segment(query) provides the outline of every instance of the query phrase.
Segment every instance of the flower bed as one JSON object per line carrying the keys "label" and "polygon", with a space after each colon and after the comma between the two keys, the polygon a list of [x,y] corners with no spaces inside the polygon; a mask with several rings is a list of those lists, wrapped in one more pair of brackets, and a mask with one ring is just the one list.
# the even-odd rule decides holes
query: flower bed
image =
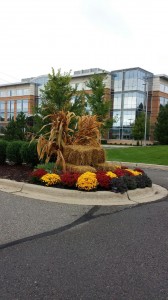
{"label": "flower bed", "polygon": [[82,174],[68,172],[60,174],[53,173],[49,173],[43,169],[38,169],[33,171],[30,176],[30,182],[36,184],[44,185],[45,186],[74,189],[85,191],[108,190],[117,193],[123,193],[129,190],[139,188],[151,187],[152,183],[151,179],[144,173],[144,171],[138,168],[130,169],[126,167],[122,167],[116,166],[116,168],[113,172],[109,171],[107,172],[103,171],[91,172],[86,172]]}

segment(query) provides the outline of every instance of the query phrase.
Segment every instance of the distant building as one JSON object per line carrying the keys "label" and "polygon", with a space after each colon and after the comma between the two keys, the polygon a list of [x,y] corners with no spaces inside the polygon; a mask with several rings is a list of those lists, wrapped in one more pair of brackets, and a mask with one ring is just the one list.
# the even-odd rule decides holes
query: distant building
{"label": "distant building", "polygon": [[[166,105],[168,102],[168,75],[155,75],[152,73],[141,68],[135,68],[116,70],[110,72],[97,68],[94,68],[85,70],[75,71],[70,82],[73,87],[77,87],[78,91],[84,90],[88,93],[91,93],[90,89],[87,87],[87,83],[90,77],[94,74],[105,74],[105,97],[111,100],[111,106],[110,115],[115,118],[116,121],[109,131],[108,139],[118,141],[130,140],[132,139],[131,130],[136,118],[141,111],[147,112],[150,119],[150,134],[146,138],[153,141],[153,130],[161,105]],[[22,111],[27,115],[31,115],[33,112],[33,107],[41,105],[41,94],[40,90],[48,80],[48,75],[41,75],[41,76],[22,79],[20,83],[0,84],[0,128],[6,126],[12,117],[16,118],[17,114]]]}

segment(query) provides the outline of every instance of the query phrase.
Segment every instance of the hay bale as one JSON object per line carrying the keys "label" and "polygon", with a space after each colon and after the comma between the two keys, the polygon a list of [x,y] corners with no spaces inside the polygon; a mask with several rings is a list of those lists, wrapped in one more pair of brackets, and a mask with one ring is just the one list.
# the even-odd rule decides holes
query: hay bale
{"label": "hay bale", "polygon": [[78,173],[82,174],[89,171],[90,172],[96,172],[96,169],[90,166],[77,166],[72,164],[66,163],[66,171],[74,173]]}
{"label": "hay bale", "polygon": [[78,145],[67,145],[69,146],[65,146],[63,150],[63,155],[66,163],[79,166],[87,166],[85,165],[93,166],[98,163],[102,163],[105,162],[105,152],[103,148],[101,147],[86,146]]}
{"label": "hay bale", "polygon": [[110,163],[107,162],[98,164],[95,166],[97,170],[102,171],[112,171],[112,172],[116,169],[116,165],[114,163]]}

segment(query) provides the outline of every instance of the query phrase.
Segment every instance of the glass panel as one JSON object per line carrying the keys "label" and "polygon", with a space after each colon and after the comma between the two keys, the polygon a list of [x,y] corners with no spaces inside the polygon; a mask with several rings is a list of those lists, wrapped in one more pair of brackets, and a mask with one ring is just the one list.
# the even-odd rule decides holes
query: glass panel
{"label": "glass panel", "polygon": [[17,97],[18,96],[24,95],[23,94],[23,90],[21,89],[20,89],[16,90]]}
{"label": "glass panel", "polygon": [[114,97],[113,109],[121,109],[121,94],[116,94]]}
{"label": "glass panel", "polygon": [[18,100],[17,103],[17,112],[21,112],[22,110],[22,100]]}
{"label": "glass panel", "polygon": [[124,109],[131,108],[131,109],[136,108],[136,93],[126,93],[124,96]]}
{"label": "glass panel", "polygon": [[14,101],[12,99],[11,104],[11,112],[14,112]]}
{"label": "glass panel", "polygon": [[29,95],[29,89],[24,89],[23,91],[23,95]]}
{"label": "glass panel", "polygon": [[28,100],[23,100],[23,112],[26,112],[24,113],[28,112]]}
{"label": "glass panel", "polygon": [[10,120],[14,117],[14,113],[7,113],[7,121],[12,121]]}
{"label": "glass panel", "polygon": [[5,119],[5,114],[1,112],[0,113],[0,121],[4,121]]}
{"label": "glass panel", "polygon": [[123,114],[123,126],[130,126],[135,120],[135,111],[124,111]]}
{"label": "glass panel", "polygon": [[121,120],[121,111],[113,111],[113,117],[115,121],[113,125],[113,127],[120,126]]}

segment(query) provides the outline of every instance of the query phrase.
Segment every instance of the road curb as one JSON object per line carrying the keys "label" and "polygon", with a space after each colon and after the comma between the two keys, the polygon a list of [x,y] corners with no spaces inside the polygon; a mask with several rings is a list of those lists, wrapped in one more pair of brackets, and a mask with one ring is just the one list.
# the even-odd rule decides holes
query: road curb
{"label": "road curb", "polygon": [[0,179],[0,191],[11,193],[15,195],[30,198],[52,202],[58,203],[62,203],[80,205],[88,205],[117,206],[126,205],[131,206],[143,203],[151,202],[162,199],[168,195],[168,190],[158,185],[153,184],[151,188],[139,189],[134,190],[130,190],[126,193],[122,194],[107,191],[85,192],[81,191],[64,189],[48,187],[40,186],[32,184],[20,182],[13,181],[5,179]]}

